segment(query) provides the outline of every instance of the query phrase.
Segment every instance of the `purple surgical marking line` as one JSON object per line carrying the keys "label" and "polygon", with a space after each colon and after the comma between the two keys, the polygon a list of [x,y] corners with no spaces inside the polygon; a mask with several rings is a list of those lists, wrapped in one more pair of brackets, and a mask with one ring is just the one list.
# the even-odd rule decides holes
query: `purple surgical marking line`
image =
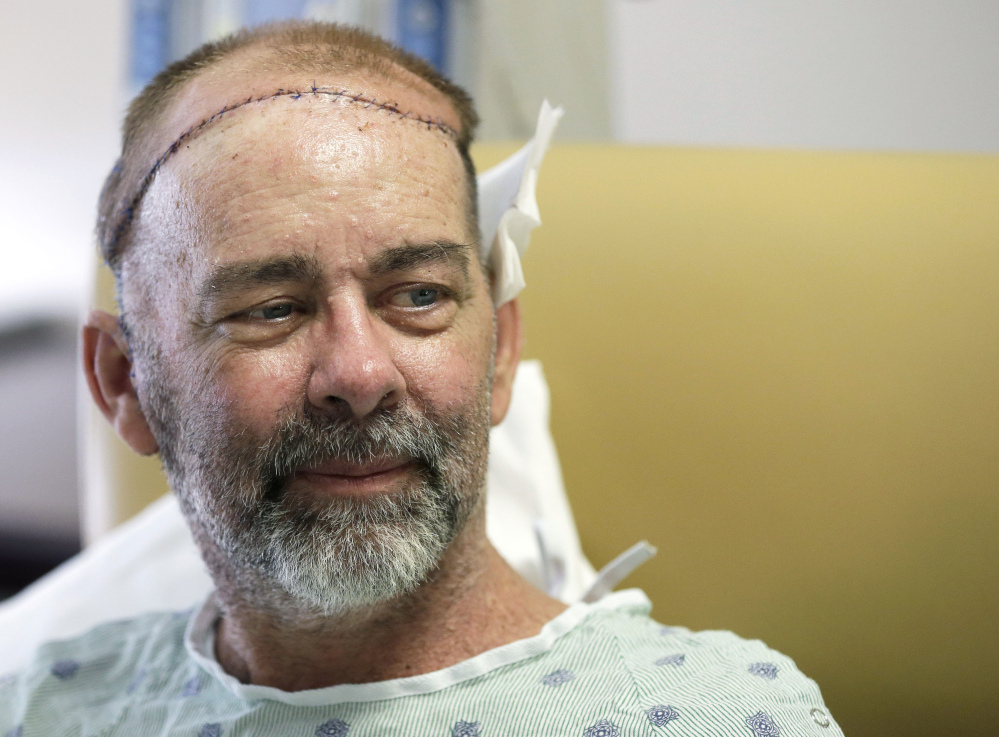
{"label": "purple surgical marking line", "polygon": [[[225,114],[254,102],[260,102],[286,96],[296,101],[304,95],[302,91],[279,88],[276,92],[262,95],[255,100],[251,95],[245,101],[227,105],[213,115],[190,127],[180,135],[154,163],[140,183],[137,193],[122,211],[123,219],[116,228],[111,246],[113,252],[117,245],[134,218],[134,213],[151,184],[156,174],[170,156],[174,154],[186,140],[192,137]],[[317,86],[314,80],[310,90],[316,98],[322,94],[338,101],[347,95],[347,104],[366,103],[365,110],[378,103],[377,111],[387,111],[403,120],[408,119],[427,124],[428,130],[437,129],[455,139],[459,137],[458,132],[439,118],[417,116],[411,117],[411,111],[403,112],[398,106],[390,103],[380,103],[375,99],[359,94],[352,96],[345,90],[325,89]],[[116,162],[115,171],[120,167]]]}

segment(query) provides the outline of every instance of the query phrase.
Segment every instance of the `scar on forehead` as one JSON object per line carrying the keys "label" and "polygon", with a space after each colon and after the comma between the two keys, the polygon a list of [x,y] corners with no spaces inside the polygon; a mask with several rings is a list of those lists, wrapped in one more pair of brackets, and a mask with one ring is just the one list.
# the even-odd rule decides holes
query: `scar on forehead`
{"label": "scar on forehead", "polygon": [[408,111],[404,111],[395,103],[379,101],[362,93],[356,94],[346,90],[317,86],[314,80],[312,85],[305,89],[279,89],[271,93],[248,97],[244,100],[228,104],[211,116],[192,126],[178,136],[156,160],[141,181],[135,194],[121,213],[121,220],[115,229],[111,246],[115,249],[133,220],[136,211],[157,173],[169,158],[178,151],[183,144],[220,119],[226,114],[255,103],[261,103],[279,98],[298,100],[304,97],[315,98],[322,96],[339,103],[371,109],[427,126],[427,130],[437,130],[457,141],[460,137],[458,131],[439,118],[420,116]]}

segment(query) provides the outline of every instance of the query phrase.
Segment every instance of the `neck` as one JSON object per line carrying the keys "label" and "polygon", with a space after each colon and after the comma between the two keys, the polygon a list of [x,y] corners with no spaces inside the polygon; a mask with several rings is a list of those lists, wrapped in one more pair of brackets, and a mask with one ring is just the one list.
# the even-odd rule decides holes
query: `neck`
{"label": "neck", "polygon": [[544,624],[564,610],[566,606],[540,592],[509,567],[485,538],[484,514],[473,517],[448,549],[433,577],[411,594],[341,615],[321,616],[304,610],[279,592],[261,598],[261,587],[274,588],[247,572],[238,576],[214,575],[223,612],[216,640],[216,655],[223,668],[240,681],[292,691],[320,688],[347,683],[364,683],[418,675],[445,668],[501,645],[538,634]]}

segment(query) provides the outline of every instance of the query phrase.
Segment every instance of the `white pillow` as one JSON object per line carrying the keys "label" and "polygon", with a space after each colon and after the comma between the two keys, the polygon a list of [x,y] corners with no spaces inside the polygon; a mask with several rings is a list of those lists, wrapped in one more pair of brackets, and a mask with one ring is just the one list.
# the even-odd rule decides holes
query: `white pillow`
{"label": "white pillow", "polygon": [[[182,610],[194,605],[207,594],[212,585],[173,495],[167,495],[13,598],[0,605],[0,673],[23,666],[40,643],[80,634],[98,623],[158,610]],[[510,411],[502,424],[492,430],[488,476],[487,535],[506,560],[531,582],[568,603],[579,599],[597,576],[582,552],[563,485],[555,447],[549,431],[549,393],[539,362],[526,360],[518,368]]]}

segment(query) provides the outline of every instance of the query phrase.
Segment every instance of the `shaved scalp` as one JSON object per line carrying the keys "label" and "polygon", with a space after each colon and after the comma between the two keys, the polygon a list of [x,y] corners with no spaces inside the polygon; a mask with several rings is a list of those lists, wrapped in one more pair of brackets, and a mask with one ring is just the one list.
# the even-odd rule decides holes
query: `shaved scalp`
{"label": "shaved scalp", "polygon": [[[427,62],[376,36],[356,28],[328,23],[293,21],[266,25],[242,31],[205,45],[161,71],[130,104],[123,126],[122,153],[106,181],[99,200],[97,234],[101,255],[114,273],[121,289],[122,256],[136,232],[133,226],[139,215],[142,196],[162,162],[172,150],[156,150],[156,136],[181,92],[199,75],[245,51],[247,67],[264,71],[284,71],[323,74],[345,74],[363,72],[412,85],[414,76],[442,95],[458,115],[460,127],[452,132],[466,170],[470,233],[477,233],[476,180],[469,150],[478,118],[471,100],[465,91],[442,76]],[[405,115],[405,111],[383,104],[391,112]],[[193,128],[200,121],[190,121]]]}

